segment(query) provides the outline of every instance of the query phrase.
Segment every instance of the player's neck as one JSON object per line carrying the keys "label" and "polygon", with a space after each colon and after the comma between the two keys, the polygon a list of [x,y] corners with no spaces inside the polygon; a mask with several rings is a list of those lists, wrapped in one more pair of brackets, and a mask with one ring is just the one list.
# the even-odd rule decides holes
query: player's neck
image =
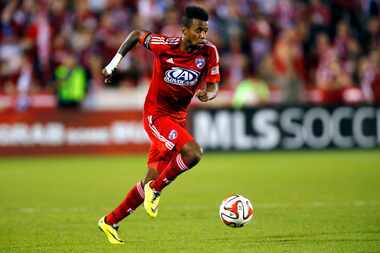
{"label": "player's neck", "polygon": [[196,50],[198,49],[198,47],[193,45],[188,41],[184,39],[182,39],[180,45],[180,49],[183,51],[187,53],[191,53]]}

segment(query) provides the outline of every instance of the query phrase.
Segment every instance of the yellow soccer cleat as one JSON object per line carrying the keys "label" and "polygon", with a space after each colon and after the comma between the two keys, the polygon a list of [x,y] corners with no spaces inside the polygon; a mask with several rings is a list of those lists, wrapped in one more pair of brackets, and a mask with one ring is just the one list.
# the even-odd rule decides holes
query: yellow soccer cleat
{"label": "yellow soccer cleat", "polygon": [[108,240],[111,244],[124,244],[124,241],[121,239],[120,238],[117,231],[118,230],[118,226],[114,225],[110,225],[106,223],[105,222],[105,216],[101,218],[100,219],[98,222],[98,226],[101,231],[105,234]]}
{"label": "yellow soccer cleat", "polygon": [[144,201],[144,207],[147,213],[150,217],[154,218],[156,217],[158,213],[158,209],[160,196],[160,192],[156,191],[155,191],[150,187],[150,183],[153,181],[149,181],[144,187],[144,192],[145,196]]}

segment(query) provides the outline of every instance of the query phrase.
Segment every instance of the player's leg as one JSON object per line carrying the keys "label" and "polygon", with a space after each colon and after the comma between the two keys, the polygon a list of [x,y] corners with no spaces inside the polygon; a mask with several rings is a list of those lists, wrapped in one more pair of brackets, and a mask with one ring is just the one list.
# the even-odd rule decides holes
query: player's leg
{"label": "player's leg", "polygon": [[155,169],[148,169],[147,175],[145,176],[144,180],[139,182],[134,186],[130,189],[125,198],[114,210],[107,215],[101,218],[98,223],[99,228],[104,232],[106,236],[110,243],[116,244],[120,244],[124,243],[117,232],[118,228],[117,224],[128,216],[139,206],[143,203],[144,199],[144,192],[143,187],[145,183],[157,177],[158,173]]}
{"label": "player's leg", "polygon": [[193,167],[200,161],[202,154],[202,150],[198,144],[194,141],[190,141],[182,147],[180,152],[175,155],[174,159],[172,159],[164,170],[160,174],[157,178],[153,180],[146,183],[144,187],[144,192],[145,196],[144,203],[144,207],[148,215],[154,219],[157,215],[161,192],[165,187],[175,180],[176,177],[182,173]]}
{"label": "player's leg", "polygon": [[117,231],[119,222],[128,216],[139,206],[143,203],[144,199],[144,184],[156,178],[160,173],[156,170],[166,167],[168,161],[166,156],[162,156],[159,150],[152,146],[149,152],[148,159],[148,170],[145,178],[130,189],[125,198],[114,210],[107,215],[101,218],[98,223],[100,230],[104,232],[106,236],[110,243],[116,244],[120,244],[125,243],[120,238]]}
{"label": "player's leg", "polygon": [[130,189],[127,194],[123,201],[111,212],[106,216],[105,221],[106,223],[111,225],[115,224],[119,224],[118,223],[129,215],[143,202],[144,198],[143,185],[143,181],[140,181]]}
{"label": "player's leg", "polygon": [[[149,168],[153,168],[155,169],[150,169],[151,173],[146,177],[144,183],[145,183],[144,192],[145,198],[146,198],[152,200],[148,202],[149,206],[146,206],[146,203],[144,198],[144,208],[147,210],[153,209],[157,208],[159,200],[159,192],[155,191],[154,191],[149,187],[149,183],[151,182],[159,176],[168,165],[171,161],[173,154],[172,152],[169,152],[165,150],[161,152],[158,148],[154,149],[161,155],[154,156],[151,152],[152,155],[149,156],[148,162],[148,166]],[[157,213],[156,211],[155,214],[151,214],[148,212],[149,216],[154,217],[158,214]]]}
{"label": "player's leg", "polygon": [[159,176],[159,171],[158,173],[157,169],[153,168],[148,168],[148,169],[147,173],[143,181],[144,186],[147,182],[148,182],[155,179]]}
{"label": "player's leg", "polygon": [[184,127],[170,119],[169,117],[162,117],[154,120],[151,118],[148,122],[148,129],[146,128],[148,134],[152,141],[164,152],[170,151],[172,155],[171,159],[167,166],[163,169],[158,178],[147,183],[144,187],[145,198],[144,203],[144,207],[150,217],[157,217],[159,199],[161,190],[165,187],[180,174],[196,165],[200,161],[202,154],[202,148],[194,141],[192,136],[187,131]]}
{"label": "player's leg", "polygon": [[110,243],[115,244],[120,244],[125,243],[120,237],[117,231],[118,229],[118,223],[132,213],[137,207],[143,203],[144,199],[143,181],[140,181],[130,189],[125,198],[114,210],[107,215],[101,218],[98,223],[98,226],[105,234]]}
{"label": "player's leg", "polygon": [[143,203],[144,199],[144,185],[148,182],[158,177],[159,173],[156,169],[152,168],[148,168],[147,174],[143,180],[138,182],[135,186],[130,189],[125,198],[116,208],[105,217],[105,222],[110,225],[118,224],[122,220],[128,216],[137,208]]}
{"label": "player's leg", "polygon": [[194,141],[190,141],[183,146],[180,151],[176,156],[156,179],[151,182],[150,187],[156,191],[161,192],[170,182],[174,181],[177,176],[198,164],[202,157],[202,150],[199,144]]}
{"label": "player's leg", "polygon": [[106,216],[104,216],[100,218],[98,222],[98,227],[105,235],[108,240],[111,244],[124,244],[124,240],[121,239],[118,233],[118,229],[119,227],[115,224],[111,225],[106,223],[105,220]]}

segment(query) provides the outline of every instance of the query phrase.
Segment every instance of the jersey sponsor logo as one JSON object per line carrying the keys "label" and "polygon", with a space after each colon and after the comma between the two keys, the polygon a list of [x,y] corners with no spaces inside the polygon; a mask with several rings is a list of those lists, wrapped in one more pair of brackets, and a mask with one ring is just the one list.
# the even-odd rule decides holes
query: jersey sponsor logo
{"label": "jersey sponsor logo", "polygon": [[195,63],[197,67],[197,68],[202,69],[205,65],[205,58],[203,57],[198,57],[195,59]]}
{"label": "jersey sponsor logo", "polygon": [[171,130],[168,136],[169,141],[170,140],[173,140],[177,138],[177,131],[173,129],[174,130]]}
{"label": "jersey sponsor logo", "polygon": [[166,71],[165,74],[164,80],[165,82],[177,85],[184,86],[191,86],[196,84],[200,75],[200,73],[196,71],[182,68],[178,67],[172,67],[172,68]]}

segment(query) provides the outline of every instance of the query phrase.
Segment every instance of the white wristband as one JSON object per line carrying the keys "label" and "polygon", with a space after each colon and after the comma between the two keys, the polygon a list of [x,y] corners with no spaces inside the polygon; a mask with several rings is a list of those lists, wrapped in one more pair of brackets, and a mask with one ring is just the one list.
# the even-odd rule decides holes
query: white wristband
{"label": "white wristband", "polygon": [[117,53],[113,58],[109,64],[105,67],[105,69],[107,73],[107,74],[111,74],[117,67],[117,66],[120,62],[123,57],[123,55],[119,53]]}

